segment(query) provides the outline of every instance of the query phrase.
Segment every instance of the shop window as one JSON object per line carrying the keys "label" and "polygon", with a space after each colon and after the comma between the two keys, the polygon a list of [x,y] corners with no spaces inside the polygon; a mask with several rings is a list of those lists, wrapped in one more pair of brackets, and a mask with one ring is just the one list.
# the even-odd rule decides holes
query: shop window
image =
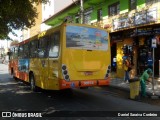
{"label": "shop window", "polygon": [[137,0],[129,0],[129,9],[130,11],[136,9],[137,4]]}
{"label": "shop window", "polygon": [[78,23],[79,23],[79,17],[77,15],[75,18],[75,22]]}
{"label": "shop window", "polygon": [[103,16],[102,18],[102,9],[98,9],[97,12],[97,19],[98,21],[102,20]]}
{"label": "shop window", "polygon": [[108,9],[109,9],[109,16],[113,16],[119,14],[120,12],[120,2],[117,2],[115,3],[111,5],[110,5]]}

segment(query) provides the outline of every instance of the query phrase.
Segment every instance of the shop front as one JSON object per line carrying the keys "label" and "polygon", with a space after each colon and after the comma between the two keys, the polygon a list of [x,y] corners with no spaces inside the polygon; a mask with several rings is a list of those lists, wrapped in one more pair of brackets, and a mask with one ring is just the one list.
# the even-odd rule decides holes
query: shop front
{"label": "shop front", "polygon": [[[160,53],[159,55],[160,49],[160,25],[150,25],[152,26],[147,26],[139,27],[131,29],[121,31],[117,32],[111,33],[111,46],[116,46],[116,50],[114,47],[111,47],[112,54],[112,58],[113,60],[116,53],[116,59],[117,65],[116,69],[117,77],[124,77],[123,61],[123,57],[126,56],[130,56],[131,58],[131,62],[133,66],[131,72],[131,76],[133,77],[139,75],[141,75],[144,70],[149,67],[153,68],[153,64],[154,66],[155,77],[159,75],[159,67]],[[156,47],[153,48],[152,43],[153,38],[155,41],[156,39]],[[153,59],[153,55],[154,57],[154,62]],[[153,54],[153,50],[154,48],[154,52]]]}
{"label": "shop front", "polygon": [[[112,54],[112,60],[116,53],[116,69],[117,77],[119,77],[123,78],[124,76],[123,62],[123,58],[126,56],[130,56],[131,57],[131,61],[133,66],[131,72],[130,72],[132,77],[141,75],[144,70],[149,67],[152,68],[154,64],[154,75],[157,76],[159,75],[159,66],[160,54],[159,56],[160,48],[160,22],[159,17],[160,19],[158,8],[154,7],[148,9],[140,11],[135,11],[135,13],[127,13],[116,18],[112,20],[112,31],[110,35],[111,41],[112,45],[116,46],[116,50],[115,51],[115,47],[111,47]],[[152,43],[153,40],[157,41],[156,42],[156,47],[153,48]],[[153,51],[154,48],[154,53]]]}

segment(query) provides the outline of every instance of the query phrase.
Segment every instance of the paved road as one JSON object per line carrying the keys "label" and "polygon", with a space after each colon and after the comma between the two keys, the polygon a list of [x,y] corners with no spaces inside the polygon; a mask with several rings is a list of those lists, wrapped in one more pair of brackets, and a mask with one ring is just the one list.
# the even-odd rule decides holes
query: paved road
{"label": "paved road", "polygon": [[[75,89],[69,92],[61,91],[62,92],[50,91],[42,91],[35,93],[30,91],[29,87],[25,84],[19,81],[14,81],[10,75],[8,75],[7,66],[3,64],[0,64],[0,111],[16,111],[25,112],[29,111],[33,112],[34,111],[38,111],[45,114],[45,115],[50,116],[52,117],[46,118],[34,118],[37,119],[43,119],[41,120],[52,119],[69,120],[73,119],[80,120],[121,120],[129,120],[136,119],[143,120],[160,119],[157,117],[153,118],[153,117],[118,117],[106,117],[111,115],[112,114],[117,115],[117,112],[121,112],[126,111],[126,113],[131,113],[135,111],[139,113],[147,111],[154,111],[155,113],[160,110],[160,106],[157,106],[153,105],[122,98],[118,96],[119,95],[106,90],[108,89],[103,88]],[[63,117],[59,117],[59,113],[62,114]],[[116,111],[116,112],[105,112],[107,111]],[[55,115],[55,111],[60,111],[62,112],[57,112]],[[84,111],[88,111],[87,114],[83,112]],[[11,118],[14,119],[22,119],[20,118]],[[103,111],[104,112],[99,112],[99,111]],[[100,116],[104,116],[105,117],[100,117]],[[5,119],[7,118],[3,118],[1,119]],[[30,118],[26,118],[27,120]],[[83,111],[81,112],[78,111]]]}

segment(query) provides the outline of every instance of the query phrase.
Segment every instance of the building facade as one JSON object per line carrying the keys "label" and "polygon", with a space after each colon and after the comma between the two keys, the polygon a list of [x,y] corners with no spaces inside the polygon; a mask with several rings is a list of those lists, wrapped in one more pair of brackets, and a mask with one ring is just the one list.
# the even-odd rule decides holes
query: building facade
{"label": "building facade", "polygon": [[[112,59],[116,57],[117,59],[117,64],[116,69],[114,69],[116,72],[118,77],[123,77],[124,70],[123,69],[123,61],[122,57],[126,54],[124,54],[123,46],[127,44],[127,51],[129,51],[130,52],[126,55],[131,55],[134,66],[132,71],[133,75],[140,75],[147,66],[147,61],[148,54],[150,51],[153,56],[153,49],[151,45],[153,39],[155,38],[158,44],[159,42],[159,15],[159,10],[158,5],[159,7],[160,1],[158,0],[125,0],[127,1],[121,0],[98,0],[100,1],[92,0],[88,0],[84,1],[84,23],[103,27],[109,30],[110,31],[112,54]],[[54,15],[45,21],[46,24],[54,26],[54,25],[59,24],[66,18],[69,19],[69,22],[79,22],[79,7],[76,6],[78,5],[72,4],[64,10]],[[157,64],[159,59],[160,59],[158,55],[157,56],[159,49],[159,45],[157,44],[157,48],[153,48],[155,49],[154,57],[155,55],[155,64]],[[158,75],[158,66],[155,66],[155,74]],[[76,3],[79,4],[79,2]]]}
{"label": "building facade", "polygon": [[21,37],[22,41],[34,36],[40,33],[41,31],[41,26],[40,26],[42,22],[42,4],[38,4],[37,6],[37,4],[33,4],[34,7],[36,7],[38,15],[36,19],[35,20],[35,25],[33,27],[29,28],[27,28],[23,29],[22,34],[22,39]]}
{"label": "building facade", "polygon": [[[112,71],[115,71],[117,77],[124,77],[123,62],[123,56],[131,56],[132,60],[133,66],[131,73],[132,76],[136,75],[140,75],[147,67],[149,54],[154,57],[154,65],[155,75],[158,75],[159,69],[159,62],[160,56],[158,52],[160,51],[160,7],[159,9],[160,4],[160,0],[84,0],[84,10],[83,14],[84,18],[84,23],[102,27],[106,29],[110,32],[111,46],[111,54],[112,60],[116,58],[116,69],[112,69]],[[55,26],[62,23],[66,18],[69,22],[80,23],[80,1],[71,4],[67,7],[63,9],[44,21],[48,25]],[[115,67],[112,64],[112,68]],[[155,43],[156,41],[156,47]]]}

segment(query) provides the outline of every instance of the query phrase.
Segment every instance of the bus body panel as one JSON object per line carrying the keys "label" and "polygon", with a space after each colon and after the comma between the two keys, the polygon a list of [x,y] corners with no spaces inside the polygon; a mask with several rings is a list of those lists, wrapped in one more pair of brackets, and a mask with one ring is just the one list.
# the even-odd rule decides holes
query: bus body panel
{"label": "bus body panel", "polygon": [[[71,80],[79,80],[80,77],[80,80],[93,79],[104,79],[105,77],[106,72],[109,64],[106,63],[109,63],[110,59],[106,59],[110,57],[108,57],[106,52],[100,53],[97,51],[85,51],[65,50],[64,53],[64,57],[63,62],[67,64],[67,67],[69,71],[69,75],[71,75]],[[101,60],[98,59],[101,58]]]}
{"label": "bus body panel", "polygon": [[[76,49],[77,45],[76,47],[69,48],[71,47],[67,47],[67,36],[66,38],[67,31],[64,31],[65,35],[64,33],[63,38],[64,36],[63,41],[62,58],[62,64],[63,64],[67,67],[67,71],[69,76],[69,81],[63,80],[61,80],[61,87],[62,89],[74,87],[83,87],[101,85],[109,85],[110,77],[106,77],[106,74],[110,65],[110,41],[108,40],[107,46],[107,50],[99,50],[81,49]],[[76,40],[76,42],[80,42],[78,34],[74,35],[76,36],[74,40],[73,39],[74,36],[72,35],[69,39],[70,39],[73,41],[69,43],[72,44],[70,45],[77,44],[79,45],[79,43],[74,43]],[[107,36],[107,39],[109,39],[109,36]],[[63,76],[62,74],[62,78],[64,78]],[[67,24],[66,26],[63,27],[67,27]],[[80,25],[79,25],[80,27],[82,26]],[[66,29],[67,28],[63,29],[66,30]],[[63,75],[63,70],[62,73]]]}
{"label": "bus body panel", "polygon": [[58,59],[53,58],[49,58],[49,62],[48,71],[49,74],[48,75],[47,88],[53,90],[51,89],[58,90],[59,90],[59,72],[60,74],[59,68],[60,60]]}

